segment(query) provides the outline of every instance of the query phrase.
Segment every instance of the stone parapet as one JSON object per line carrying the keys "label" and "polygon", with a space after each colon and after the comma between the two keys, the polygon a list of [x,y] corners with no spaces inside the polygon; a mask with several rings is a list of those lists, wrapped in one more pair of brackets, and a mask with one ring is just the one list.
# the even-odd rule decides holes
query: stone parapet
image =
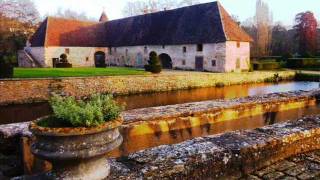
{"label": "stone parapet", "polygon": [[318,149],[320,149],[320,116],[305,117],[297,121],[278,124],[252,130],[239,131],[223,134],[193,139],[179,144],[171,145],[165,145],[131,154],[128,157],[111,160],[112,168],[112,176],[108,179],[200,179],[235,178],[239,178],[254,171],[296,154],[302,153]]}
{"label": "stone parapet", "polygon": [[71,78],[58,78],[36,79],[14,79],[0,80],[0,105],[13,104],[27,103],[43,101],[47,101],[51,93],[70,95],[78,97],[83,97],[91,95],[95,93],[100,93],[123,94],[123,95],[140,93],[168,91],[195,88],[220,86],[223,85],[229,85],[251,83],[257,83],[272,80],[275,74],[279,74],[281,79],[288,80],[293,79],[296,73],[292,71],[281,71],[279,72],[263,72],[241,73],[223,73],[219,74],[209,73],[184,72],[178,73],[166,73],[158,75],[132,76],[97,77]]}
{"label": "stone parapet", "polygon": [[[146,108],[142,109],[127,111],[122,113],[125,121],[122,127],[122,131],[125,132],[124,137],[128,136],[132,137],[141,135],[164,132],[195,127],[207,124],[212,124],[223,121],[235,120],[244,117],[258,115],[272,111],[281,111],[299,108],[303,108],[307,106],[315,106],[320,94],[320,89],[309,91],[299,91],[295,92],[279,93],[228,100],[217,100],[166,106]],[[29,148],[33,141],[32,136],[28,129],[29,122],[21,123],[5,125],[0,125],[0,142],[1,144],[0,153],[6,153],[13,149],[21,149],[20,152],[14,152],[14,155],[20,157],[25,164],[26,172],[39,172],[39,169],[33,169],[44,163],[35,159],[31,154]],[[267,133],[271,133],[275,137],[275,126],[272,126],[274,131],[245,131],[239,135],[232,133],[224,135],[223,143],[228,142],[225,140],[230,139],[229,146],[238,146],[236,142],[240,141],[244,144],[251,145],[253,140],[246,138],[245,133],[249,136],[255,137],[257,141],[266,142],[265,138]],[[212,144],[205,142],[199,145],[199,150],[204,150],[209,147],[220,149],[219,139],[214,141],[214,147]],[[260,166],[257,161],[254,165],[247,165],[244,169],[249,172],[257,166]],[[271,152],[273,148],[279,146],[265,146],[265,149]],[[286,154],[291,153],[286,150],[280,151],[276,153],[281,153]],[[298,132],[305,132],[304,129],[294,128]],[[248,161],[253,161],[251,156],[246,154]],[[251,152],[260,154],[259,158],[265,157],[259,152]],[[190,148],[194,142],[190,141]],[[264,158],[269,159],[269,154]],[[219,167],[225,166],[222,163]],[[283,138],[281,134],[278,138]],[[200,138],[202,143],[204,138]],[[297,147],[300,152],[301,148]],[[211,158],[220,158],[220,154],[218,157]],[[280,125],[278,130],[281,130]],[[226,152],[222,151],[223,155]],[[248,140],[243,142],[241,140]],[[290,151],[294,151],[292,148]],[[196,153],[198,150],[194,150]],[[253,151],[249,149],[248,151]],[[239,163],[238,165],[242,167]]]}

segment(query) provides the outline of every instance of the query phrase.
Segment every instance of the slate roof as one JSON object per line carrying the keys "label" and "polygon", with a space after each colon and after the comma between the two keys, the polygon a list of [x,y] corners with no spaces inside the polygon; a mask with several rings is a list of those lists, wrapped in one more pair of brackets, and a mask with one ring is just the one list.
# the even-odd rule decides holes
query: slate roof
{"label": "slate roof", "polygon": [[96,22],[87,22],[57,18],[48,17],[40,26],[38,30],[31,39],[32,46],[68,46],[91,47],[111,47],[145,45],[168,45],[189,44],[212,43],[216,43],[228,41],[243,41],[248,42],[252,41],[251,37],[240,28],[232,19],[223,7],[217,2],[208,3],[202,4],[154,13],[98,23]]}

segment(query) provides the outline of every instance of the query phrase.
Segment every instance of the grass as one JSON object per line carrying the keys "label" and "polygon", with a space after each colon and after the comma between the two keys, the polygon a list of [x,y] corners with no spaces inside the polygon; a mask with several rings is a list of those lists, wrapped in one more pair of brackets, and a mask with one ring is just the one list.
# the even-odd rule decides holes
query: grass
{"label": "grass", "polygon": [[120,67],[110,67],[106,68],[15,68],[14,71],[14,78],[37,78],[58,77],[81,77],[100,76],[111,76],[132,75],[141,75],[148,74],[148,73],[141,69],[130,68]]}

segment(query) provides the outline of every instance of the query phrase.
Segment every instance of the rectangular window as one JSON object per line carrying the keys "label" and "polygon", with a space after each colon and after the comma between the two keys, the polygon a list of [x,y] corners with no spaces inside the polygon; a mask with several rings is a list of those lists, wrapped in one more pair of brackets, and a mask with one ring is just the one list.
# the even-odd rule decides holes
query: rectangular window
{"label": "rectangular window", "polygon": [[187,49],[184,45],[183,49],[183,53],[186,53],[187,51]]}
{"label": "rectangular window", "polygon": [[65,49],[65,54],[69,54],[70,53],[70,49],[68,48]]}
{"label": "rectangular window", "polygon": [[89,57],[86,57],[86,61],[89,61]]}
{"label": "rectangular window", "polygon": [[212,63],[212,67],[215,67],[216,65],[216,60],[212,60],[211,63]]}
{"label": "rectangular window", "polygon": [[182,65],[186,65],[186,60],[182,60]]}
{"label": "rectangular window", "polygon": [[203,50],[203,44],[198,44],[197,46],[197,50],[198,52],[202,52]]}
{"label": "rectangular window", "polygon": [[125,54],[127,57],[128,55],[128,49],[126,49]]}
{"label": "rectangular window", "polygon": [[109,55],[112,55],[112,49],[113,48],[109,47]]}
{"label": "rectangular window", "polygon": [[240,42],[237,42],[237,48],[240,48],[241,45]]}
{"label": "rectangular window", "polygon": [[162,48],[165,49],[165,45],[162,45]]}
{"label": "rectangular window", "polygon": [[146,45],[144,48],[144,53],[147,54],[148,53],[148,49]]}

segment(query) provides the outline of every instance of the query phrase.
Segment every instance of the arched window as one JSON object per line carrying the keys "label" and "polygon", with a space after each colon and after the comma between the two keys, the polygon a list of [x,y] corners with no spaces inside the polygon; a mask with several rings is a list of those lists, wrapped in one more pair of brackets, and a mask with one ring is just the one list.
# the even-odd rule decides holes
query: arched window
{"label": "arched window", "polygon": [[183,49],[183,53],[186,53],[187,51],[187,49],[184,45]]}

